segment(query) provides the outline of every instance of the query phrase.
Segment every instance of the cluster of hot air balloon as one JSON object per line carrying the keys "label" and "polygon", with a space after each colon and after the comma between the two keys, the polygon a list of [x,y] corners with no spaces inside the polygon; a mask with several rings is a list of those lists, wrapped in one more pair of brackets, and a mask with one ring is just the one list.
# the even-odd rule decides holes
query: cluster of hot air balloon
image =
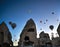
{"label": "cluster of hot air balloon", "polygon": [[[49,27],[52,31],[54,27],[55,26],[51,25]],[[40,20],[40,23],[42,23],[42,20]],[[49,19],[46,19],[46,23],[48,20]],[[44,24],[46,24],[45,21]],[[42,30],[42,28],[39,29]]]}
{"label": "cluster of hot air balloon", "polygon": [[[52,30],[55,28],[53,27],[55,26],[51,25],[48,27]],[[45,25],[47,21],[48,23],[48,19],[45,19],[47,20],[44,22]],[[42,22],[44,21],[40,20],[40,23],[44,23]],[[51,14],[55,14],[53,11]],[[60,19],[55,20],[58,22],[59,20]],[[42,30],[42,28],[39,29]]]}
{"label": "cluster of hot air balloon", "polygon": [[11,20],[9,23],[13,29],[16,27],[16,24],[11,22]]}
{"label": "cluster of hot air balloon", "polygon": [[[47,20],[43,23],[46,24],[47,21],[48,23],[48,19],[45,19]],[[40,24],[41,23],[44,21],[40,20]]]}
{"label": "cluster of hot air balloon", "polygon": [[[41,21],[40,19],[40,23],[43,24],[41,23],[46,24],[47,21],[48,23],[48,19],[45,19],[47,20],[43,23],[42,19]],[[39,29],[42,30],[42,28]]]}
{"label": "cluster of hot air balloon", "polygon": [[[49,29],[53,30],[55,28],[53,27],[55,26],[51,25],[50,24]],[[39,29],[42,30],[42,28]]]}

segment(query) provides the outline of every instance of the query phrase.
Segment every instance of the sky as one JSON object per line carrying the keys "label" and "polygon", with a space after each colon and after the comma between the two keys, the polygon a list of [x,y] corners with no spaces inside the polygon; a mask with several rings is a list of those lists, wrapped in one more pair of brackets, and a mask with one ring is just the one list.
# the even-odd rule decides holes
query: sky
{"label": "sky", "polygon": [[[15,40],[19,41],[20,35],[20,34],[22,31],[27,21],[31,18],[33,19],[36,25],[37,31],[37,37],[40,37],[38,36],[41,31],[44,31],[45,33],[49,33],[49,34],[51,38],[51,33],[53,32],[55,37],[56,37],[57,29],[58,26],[60,21],[60,1],[58,0],[3,0],[1,1],[0,2],[0,24],[4,21],[7,25],[12,35],[12,39],[14,43],[14,39]],[[12,28],[10,24],[9,26],[9,21],[14,22],[12,23],[16,23],[16,25],[17,25],[15,29]],[[54,27],[53,31],[50,31],[52,30],[48,27],[51,25],[55,26]],[[46,18],[48,20],[46,23]],[[51,13],[54,12],[54,14]],[[42,21],[42,23],[39,22]],[[43,28],[42,29],[42,30],[39,29]],[[57,22],[57,20],[58,20],[58,21]],[[44,24],[45,23],[47,24]]]}

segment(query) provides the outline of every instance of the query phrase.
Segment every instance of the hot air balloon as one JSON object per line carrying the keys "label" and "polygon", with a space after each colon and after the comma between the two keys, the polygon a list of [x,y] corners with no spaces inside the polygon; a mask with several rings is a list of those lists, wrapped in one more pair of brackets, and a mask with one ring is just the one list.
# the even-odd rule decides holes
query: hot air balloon
{"label": "hot air balloon", "polygon": [[10,20],[9,24],[11,25],[12,23]]}
{"label": "hot air balloon", "polygon": [[59,21],[59,19],[56,20]]}
{"label": "hot air balloon", "polygon": [[16,25],[15,23],[12,23],[11,26],[13,29],[17,26]]}
{"label": "hot air balloon", "polygon": [[39,29],[42,30],[42,28]]}
{"label": "hot air balloon", "polygon": [[42,20],[39,22],[42,23]]}
{"label": "hot air balloon", "polygon": [[46,18],[46,23],[48,21]]}
{"label": "hot air balloon", "polygon": [[49,27],[52,31],[54,27],[55,26],[51,25]]}
{"label": "hot air balloon", "polygon": [[45,21],[44,24],[46,24]]}
{"label": "hot air balloon", "polygon": [[9,23],[13,29],[16,27],[16,24],[11,22],[11,20]]}
{"label": "hot air balloon", "polygon": [[16,39],[15,41],[17,41]]}
{"label": "hot air balloon", "polygon": [[30,10],[29,8],[28,13],[31,14],[32,12],[31,8]]}
{"label": "hot air balloon", "polygon": [[51,13],[54,14],[54,12]]}

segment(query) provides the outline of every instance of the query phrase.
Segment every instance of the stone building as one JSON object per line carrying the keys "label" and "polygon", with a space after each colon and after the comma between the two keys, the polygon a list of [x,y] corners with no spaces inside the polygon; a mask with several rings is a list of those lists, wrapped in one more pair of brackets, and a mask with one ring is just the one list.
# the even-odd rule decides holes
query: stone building
{"label": "stone building", "polygon": [[28,20],[23,30],[22,31],[21,36],[20,34],[19,46],[19,47],[23,47],[23,46],[25,47],[28,46],[26,47],[30,46],[31,47],[39,45],[38,44],[37,36],[35,23],[34,22],[31,18],[30,20]]}
{"label": "stone building", "polygon": [[59,23],[57,30],[57,34],[58,32],[59,37],[56,37],[52,39],[52,46],[55,47],[60,47],[60,25]]}
{"label": "stone building", "polygon": [[40,36],[39,39],[39,43],[40,47],[51,47],[52,45],[50,38],[48,33],[44,33],[44,31],[43,31],[38,35]]}
{"label": "stone building", "polygon": [[57,30],[57,32],[60,38],[60,25],[59,23]]}
{"label": "stone building", "polygon": [[12,38],[11,34],[6,24],[4,23],[6,22],[2,22],[0,25],[0,45],[6,44],[13,45]]}
{"label": "stone building", "polygon": [[26,24],[21,33],[18,45],[20,46],[18,47],[60,47],[60,23],[57,29],[57,34],[58,32],[59,37],[54,37],[52,38],[54,39],[50,40],[49,34],[44,32],[43,30],[39,35],[39,38],[37,38],[37,35],[36,26],[33,20],[31,19],[29,20],[28,20]]}
{"label": "stone building", "polygon": [[55,37],[54,39],[53,37],[52,43],[52,47],[60,47],[60,38],[59,37]]}
{"label": "stone building", "polygon": [[44,47],[42,45],[46,46],[44,45],[49,44],[51,44],[50,41],[51,43],[50,39],[49,34],[42,32],[40,34],[40,38],[37,38],[37,35],[36,26],[33,20],[31,19],[29,19],[26,24],[22,31],[20,37],[19,42],[18,46],[19,44],[19,47]]}

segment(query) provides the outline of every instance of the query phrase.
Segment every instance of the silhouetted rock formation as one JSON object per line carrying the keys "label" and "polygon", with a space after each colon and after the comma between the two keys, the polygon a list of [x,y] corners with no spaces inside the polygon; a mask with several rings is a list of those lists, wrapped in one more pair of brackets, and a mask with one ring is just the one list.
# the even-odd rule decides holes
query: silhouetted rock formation
{"label": "silhouetted rock formation", "polygon": [[44,31],[43,31],[38,35],[40,36],[39,39],[40,42],[39,43],[40,46],[46,46],[47,47],[47,45],[51,47],[51,43],[52,44],[48,33],[44,33]]}
{"label": "silhouetted rock formation", "polygon": [[[36,26],[33,20],[31,19],[29,19],[26,24],[22,31],[20,37],[19,42],[18,46],[19,44],[19,47],[60,47],[60,23],[57,29],[57,31],[59,35],[59,37],[55,37],[51,40],[50,41],[50,37],[48,33],[46,33],[43,31],[39,34],[39,38],[37,38],[37,32],[36,34],[37,30],[36,32]],[[51,28],[52,28],[52,27],[51,26]]]}
{"label": "silhouetted rock formation", "polygon": [[14,44],[12,42],[12,37],[10,32],[6,24],[4,23],[6,22],[2,22],[0,25],[0,45],[4,45],[2,44],[7,43],[10,45]]}
{"label": "silhouetted rock formation", "polygon": [[59,23],[57,30],[57,32],[60,38],[60,25]]}
{"label": "silhouetted rock formation", "polygon": [[[44,41],[44,45],[43,46],[45,46],[49,43],[50,44],[51,41],[50,40],[49,34],[42,32],[40,34],[40,38],[37,38],[37,35],[36,26],[33,20],[31,19],[29,19],[26,24],[22,31],[21,36],[20,34],[19,47],[27,46],[28,47],[28,46],[35,47],[42,46],[42,44]],[[43,39],[44,39],[45,40],[43,40]],[[40,42],[41,42],[41,43],[40,44]],[[51,45],[49,45],[49,46],[50,46]]]}
{"label": "silhouetted rock formation", "polygon": [[30,20],[28,20],[23,30],[22,31],[21,36],[20,34],[19,46],[24,46],[29,45],[27,46],[31,45],[29,46],[34,46],[38,45],[37,35],[36,31],[36,27],[34,22],[31,18]]}

